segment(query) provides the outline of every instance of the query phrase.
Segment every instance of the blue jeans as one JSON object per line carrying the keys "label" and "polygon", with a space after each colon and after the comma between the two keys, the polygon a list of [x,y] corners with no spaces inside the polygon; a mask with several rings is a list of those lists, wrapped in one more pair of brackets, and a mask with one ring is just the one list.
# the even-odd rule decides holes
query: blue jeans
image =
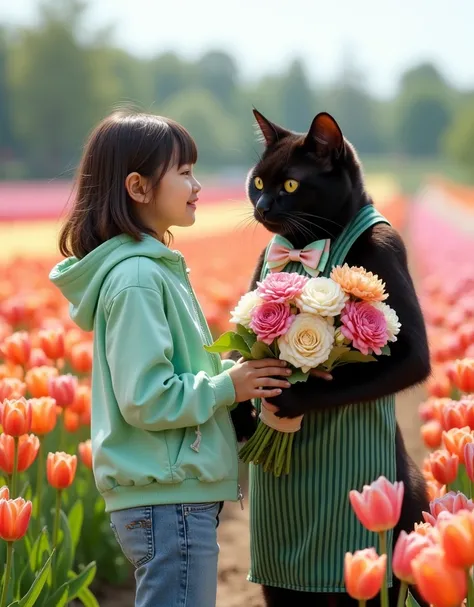
{"label": "blue jeans", "polygon": [[215,607],[217,584],[217,565],[219,549],[217,538],[218,517],[222,507],[222,503],[200,503],[196,504],[179,504],[139,507],[111,512],[111,526],[117,540],[125,556],[135,568],[136,590],[135,607]]}

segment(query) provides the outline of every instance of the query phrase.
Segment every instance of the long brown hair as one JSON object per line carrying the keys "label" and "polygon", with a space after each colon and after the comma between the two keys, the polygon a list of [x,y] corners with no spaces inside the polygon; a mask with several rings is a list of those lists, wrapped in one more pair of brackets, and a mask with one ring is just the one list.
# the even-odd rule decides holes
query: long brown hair
{"label": "long brown hair", "polygon": [[76,190],[71,210],[60,232],[59,249],[64,256],[73,255],[80,259],[109,239],[120,234],[127,234],[140,241],[143,233],[157,236],[151,229],[143,224],[134,213],[131,199],[125,187],[125,179],[129,173],[136,172],[144,176],[153,178],[153,187],[157,186],[171,165],[195,164],[198,155],[195,142],[183,126],[170,119],[154,115],[119,111],[108,116],[94,129],[86,143],[76,179]]}

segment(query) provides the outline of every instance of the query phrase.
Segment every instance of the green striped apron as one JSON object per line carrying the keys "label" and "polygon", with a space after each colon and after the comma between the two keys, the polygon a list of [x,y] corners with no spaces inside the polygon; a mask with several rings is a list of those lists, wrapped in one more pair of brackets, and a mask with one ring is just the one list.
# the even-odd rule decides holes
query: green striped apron
{"label": "green striped apron", "polygon": [[[304,416],[301,430],[295,436],[290,474],[279,478],[267,473],[259,466],[250,465],[250,505],[251,565],[248,579],[256,583],[300,591],[319,592],[344,592],[343,565],[345,553],[373,546],[379,550],[378,535],[364,529],[353,512],[348,497],[350,489],[362,490],[363,484],[369,484],[382,474],[393,482],[396,478],[395,434],[396,430],[395,396],[391,395],[373,402],[352,404],[329,410],[309,413]],[[331,246],[329,261],[322,276],[329,276],[333,266],[342,265],[352,245],[363,232],[376,223],[390,223],[370,205],[362,209]],[[290,262],[284,269],[288,272],[306,273],[299,262]],[[261,278],[269,272],[265,260]],[[391,551],[392,536],[388,537],[389,555]],[[377,373],[376,363],[371,363]]]}

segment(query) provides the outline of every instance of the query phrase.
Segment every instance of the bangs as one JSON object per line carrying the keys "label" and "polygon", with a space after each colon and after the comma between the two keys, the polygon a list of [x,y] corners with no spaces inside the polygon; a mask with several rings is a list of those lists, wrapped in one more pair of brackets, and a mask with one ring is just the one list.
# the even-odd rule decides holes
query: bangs
{"label": "bangs", "polygon": [[178,168],[184,165],[189,164],[193,165],[196,164],[198,156],[196,144],[191,136],[185,128],[178,123],[170,121],[169,125],[174,143],[173,160],[173,164],[177,164]]}

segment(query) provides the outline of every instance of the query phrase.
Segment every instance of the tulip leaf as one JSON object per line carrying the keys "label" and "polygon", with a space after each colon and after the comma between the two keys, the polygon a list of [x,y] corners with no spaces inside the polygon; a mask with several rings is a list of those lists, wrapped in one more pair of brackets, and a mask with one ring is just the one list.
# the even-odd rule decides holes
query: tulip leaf
{"label": "tulip leaf", "polygon": [[236,328],[237,332],[244,340],[248,347],[248,348],[252,348],[252,347],[257,340],[257,338],[256,334],[246,328],[242,325],[237,323]]}
{"label": "tulip leaf", "polygon": [[84,509],[82,501],[80,499],[75,502],[68,515],[68,520],[74,554],[77,548],[81,534],[84,516]]}
{"label": "tulip leaf", "polygon": [[408,594],[405,605],[407,606],[405,607],[420,607],[419,603],[416,601],[410,592],[408,592]]}
{"label": "tulip leaf", "polygon": [[275,358],[275,354],[268,345],[260,341],[256,341],[253,345],[250,352],[251,358],[255,360],[258,360],[266,358]]}
{"label": "tulip leaf", "polygon": [[89,588],[82,588],[80,592],[77,595],[77,597],[82,603],[85,607],[100,607],[97,600]]}
{"label": "tulip leaf", "polygon": [[53,554],[52,552],[51,554],[42,568],[26,595],[21,599],[19,603],[19,607],[33,607],[43,588],[45,584],[49,574],[51,567],[51,561]]}
{"label": "tulip leaf", "polygon": [[74,552],[70,529],[68,520],[64,512],[61,509],[60,516],[62,532],[62,540],[59,545],[58,556],[56,567],[56,580],[59,585],[67,579],[68,573],[72,568],[74,559]]}
{"label": "tulip leaf", "polygon": [[236,350],[243,356],[249,357],[250,350],[242,336],[232,331],[228,331],[220,336],[213,344],[203,346],[206,351],[213,353],[221,353]]}
{"label": "tulip leaf", "polygon": [[97,567],[95,562],[92,562],[77,575],[73,573],[74,577],[63,584],[59,588],[49,599],[51,605],[56,605],[56,601],[63,596],[64,591],[67,590],[69,602],[71,601],[78,596],[78,595],[83,588],[87,588],[92,582],[95,576]]}
{"label": "tulip leaf", "polygon": [[55,604],[55,607],[66,607],[69,601],[69,596],[68,589],[65,589],[63,593],[60,597]]}
{"label": "tulip leaf", "polygon": [[8,607],[18,607],[19,605],[19,600],[18,602],[17,600],[13,602],[8,605]]}

